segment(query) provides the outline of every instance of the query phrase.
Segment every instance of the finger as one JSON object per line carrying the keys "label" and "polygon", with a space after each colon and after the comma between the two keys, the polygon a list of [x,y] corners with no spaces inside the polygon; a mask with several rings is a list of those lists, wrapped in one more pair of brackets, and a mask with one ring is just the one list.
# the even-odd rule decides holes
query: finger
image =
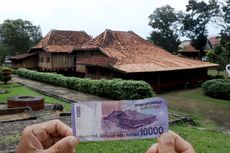
{"label": "finger", "polygon": [[158,153],[158,143],[153,144],[151,147],[150,147],[146,153]]}
{"label": "finger", "polygon": [[[21,134],[21,138],[19,145],[19,146],[25,146],[25,145],[29,148],[34,148],[34,147],[39,149],[43,149],[43,147],[39,139],[34,135],[32,131],[33,127],[32,126],[28,126],[25,128],[24,129]],[[20,145],[21,144],[22,142],[22,145]]]}
{"label": "finger", "polygon": [[175,144],[176,151],[182,153],[195,153],[195,152],[191,144],[186,141],[177,134],[174,132],[170,131],[170,134],[173,136]]}
{"label": "finger", "polygon": [[49,138],[45,140],[44,139],[44,143],[43,141],[42,144],[45,150],[46,149],[50,147],[58,141],[62,139],[64,137],[51,137]]}
{"label": "finger", "polygon": [[67,136],[71,136],[72,134],[72,129],[68,126],[59,120],[53,120],[46,122],[42,123],[44,128],[48,134],[56,136],[60,136],[59,135],[64,137]]}
{"label": "finger", "polygon": [[72,135],[72,131],[71,128],[66,125],[60,121],[58,120],[51,120],[53,121],[43,122],[45,123],[36,124],[31,126],[32,132],[32,134],[36,136],[39,140],[39,141],[43,143],[44,142],[48,140],[52,139],[53,135],[55,137],[63,137]]}
{"label": "finger", "polygon": [[175,146],[174,139],[171,133],[167,132],[165,133],[164,133],[160,136],[159,141],[158,147],[159,149],[159,153],[175,153]]}
{"label": "finger", "polygon": [[69,136],[67,137],[66,137],[62,139],[55,144],[53,146],[46,150],[45,151],[44,153],[75,153],[75,148],[78,143],[78,140],[73,136]]}
{"label": "finger", "polygon": [[51,138],[46,140],[43,142],[43,146],[45,150],[46,149],[50,147],[57,142],[62,139],[64,138],[62,137],[49,137]]}

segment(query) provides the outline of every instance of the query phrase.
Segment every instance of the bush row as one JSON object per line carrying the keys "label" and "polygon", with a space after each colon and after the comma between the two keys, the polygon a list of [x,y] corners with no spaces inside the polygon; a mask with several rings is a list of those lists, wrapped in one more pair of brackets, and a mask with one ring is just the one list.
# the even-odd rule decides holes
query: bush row
{"label": "bush row", "polygon": [[87,78],[67,77],[60,74],[52,73],[47,73],[30,70],[23,68],[19,68],[16,72],[19,76],[34,80],[40,81],[56,85],[74,89],[80,91],[93,94],[100,96],[107,97],[114,99],[141,99],[150,97],[155,96],[155,94],[152,90],[151,86],[147,83],[143,81],[126,80],[118,79],[114,79],[110,80],[106,79],[95,80]]}
{"label": "bush row", "polygon": [[207,81],[202,84],[202,88],[205,94],[211,97],[219,98],[224,99],[230,99],[230,79],[212,79]]}

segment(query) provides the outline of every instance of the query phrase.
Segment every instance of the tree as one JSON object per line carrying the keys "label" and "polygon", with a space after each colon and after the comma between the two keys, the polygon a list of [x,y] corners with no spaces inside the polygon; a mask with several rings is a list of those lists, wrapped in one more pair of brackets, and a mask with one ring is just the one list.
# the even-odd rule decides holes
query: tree
{"label": "tree", "polygon": [[19,19],[15,20],[11,20],[7,19],[1,24],[0,25],[0,41],[10,50],[10,54],[13,55],[14,55],[17,53],[22,53],[27,51],[30,47],[34,45],[39,41],[41,40],[42,36],[41,30],[39,26],[34,26],[30,21]]}
{"label": "tree", "polygon": [[221,11],[222,9],[222,14],[221,16],[223,17],[222,28],[223,28],[220,35],[221,35],[221,45],[225,48],[227,52],[228,62],[230,62],[230,0],[226,0],[224,4],[222,4]]}
{"label": "tree", "polygon": [[215,46],[215,48],[211,50],[207,53],[208,59],[208,61],[219,64],[219,67],[215,68],[218,70],[218,74],[220,71],[224,71],[227,64],[228,64],[228,60],[226,55],[227,53],[226,49],[221,46],[223,45],[218,44],[220,45]]}
{"label": "tree", "polygon": [[219,6],[216,0],[209,0],[209,2],[207,3],[203,1],[198,2],[197,0],[189,0],[188,5],[186,5],[186,13],[184,18],[182,22],[183,22],[183,26],[182,29],[184,36],[186,36],[192,40],[192,44],[196,49],[200,50],[200,54],[199,52],[200,59],[204,54],[204,48],[207,42],[207,34],[208,36],[207,26],[210,22],[212,18],[213,17],[217,16],[219,13]]}
{"label": "tree", "polygon": [[176,12],[171,6],[167,5],[162,7],[156,9],[149,17],[150,21],[149,24],[153,29],[153,30],[148,38],[148,40],[149,40],[155,44],[170,52],[173,52],[178,50],[178,46],[180,43],[178,31],[179,33],[180,21],[182,14],[181,12]]}
{"label": "tree", "polygon": [[7,49],[4,45],[0,43],[0,66],[2,64],[7,54]]}
{"label": "tree", "polygon": [[229,64],[230,62],[230,37],[229,33],[228,35],[229,31],[222,30],[221,33],[220,41],[220,45],[226,50],[226,56]]}

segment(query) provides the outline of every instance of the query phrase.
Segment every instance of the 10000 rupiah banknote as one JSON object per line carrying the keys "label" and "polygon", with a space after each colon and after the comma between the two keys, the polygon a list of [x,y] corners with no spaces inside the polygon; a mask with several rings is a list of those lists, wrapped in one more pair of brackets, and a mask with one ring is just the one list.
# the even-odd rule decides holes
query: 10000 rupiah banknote
{"label": "10000 rupiah banknote", "polygon": [[165,100],[156,96],[155,98],[151,98],[139,100],[112,101],[100,101],[84,102],[72,103],[72,126],[74,135],[80,139],[80,141],[97,141],[110,140],[131,139],[135,139],[152,138],[157,137],[164,132],[168,131],[168,115],[167,104]]}

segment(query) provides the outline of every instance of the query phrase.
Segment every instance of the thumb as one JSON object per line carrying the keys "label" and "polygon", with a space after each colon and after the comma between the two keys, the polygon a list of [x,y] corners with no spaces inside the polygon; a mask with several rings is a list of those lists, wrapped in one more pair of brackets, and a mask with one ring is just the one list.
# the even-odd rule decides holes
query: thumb
{"label": "thumb", "polygon": [[175,153],[175,144],[173,136],[172,137],[171,133],[167,132],[168,133],[164,133],[160,136],[158,145],[159,151],[159,153]]}
{"label": "thumb", "polygon": [[73,136],[69,136],[67,137],[66,137],[62,139],[57,142],[51,147],[49,149],[45,150],[45,153],[75,153],[75,148],[78,143],[78,140]]}

